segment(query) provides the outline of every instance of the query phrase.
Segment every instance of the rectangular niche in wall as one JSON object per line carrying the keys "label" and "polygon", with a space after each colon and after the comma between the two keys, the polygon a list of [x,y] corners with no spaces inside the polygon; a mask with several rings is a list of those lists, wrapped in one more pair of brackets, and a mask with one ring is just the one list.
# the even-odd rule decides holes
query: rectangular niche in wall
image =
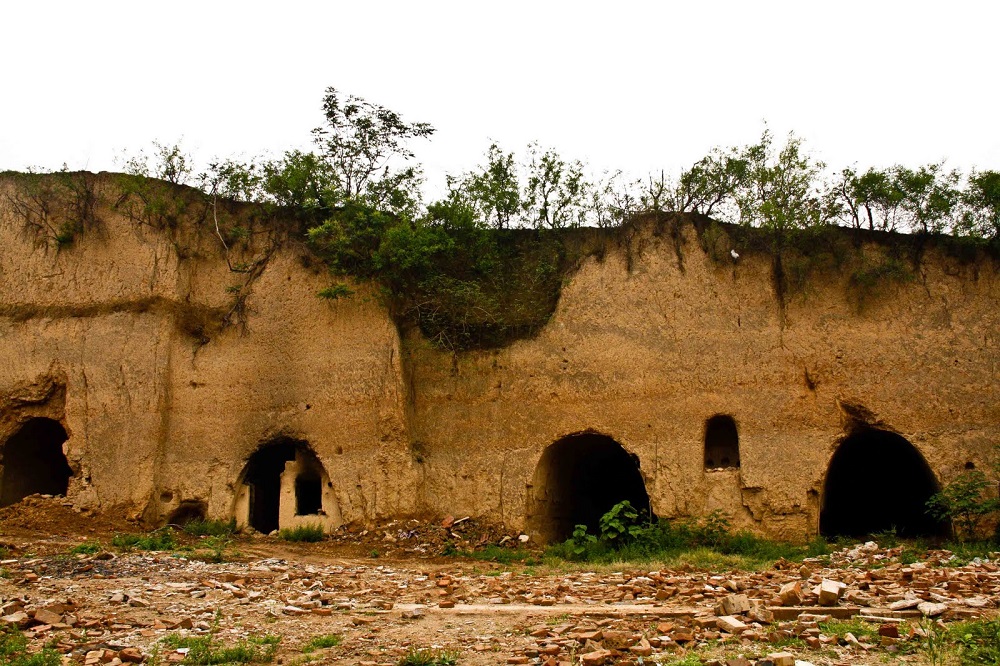
{"label": "rectangular niche in wall", "polygon": [[706,470],[732,468],[740,468],[739,438],[736,423],[730,415],[716,415],[706,420],[704,444],[704,465]]}

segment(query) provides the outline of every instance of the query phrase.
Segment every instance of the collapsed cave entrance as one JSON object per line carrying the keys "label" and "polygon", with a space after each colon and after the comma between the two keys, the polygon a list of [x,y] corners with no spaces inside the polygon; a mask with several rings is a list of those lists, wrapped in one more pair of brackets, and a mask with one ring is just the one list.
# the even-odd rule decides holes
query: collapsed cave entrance
{"label": "collapsed cave entrance", "polygon": [[3,470],[0,476],[0,506],[11,505],[32,494],[65,495],[72,472],[62,448],[63,444],[69,437],[60,422],[47,418],[32,418],[23,424],[3,445],[0,461]]}
{"label": "collapsed cave entrance", "polygon": [[602,515],[619,502],[627,500],[641,512],[650,512],[650,502],[640,470],[638,457],[628,452],[611,437],[591,432],[585,432],[564,437],[546,448],[537,464],[527,498],[526,526],[528,531],[542,542],[555,542],[564,540],[571,536],[576,524],[587,525],[588,531],[596,532]]}
{"label": "collapsed cave entrance", "polygon": [[894,530],[898,535],[908,537],[945,535],[948,526],[930,517],[926,511],[926,502],[940,488],[933,473],[921,454],[908,440],[893,432],[867,428],[845,437],[831,459],[824,484],[820,517],[820,533],[824,536],[842,536],[857,537]]}
{"label": "collapsed cave entrance", "polygon": [[323,465],[304,440],[282,437],[264,444],[249,458],[242,476],[244,487],[248,489],[244,516],[238,516],[239,522],[245,522],[256,530],[265,534],[289,526],[294,516],[326,516],[323,506],[324,485],[329,485]]}

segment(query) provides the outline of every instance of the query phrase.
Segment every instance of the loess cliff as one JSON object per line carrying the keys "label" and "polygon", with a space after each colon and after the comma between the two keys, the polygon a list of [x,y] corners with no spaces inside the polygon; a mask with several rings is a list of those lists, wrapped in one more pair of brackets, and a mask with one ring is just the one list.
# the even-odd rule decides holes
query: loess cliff
{"label": "loess cliff", "polygon": [[[1000,437],[999,263],[989,256],[959,256],[931,242],[907,266],[912,275],[861,289],[850,265],[822,264],[793,289],[776,286],[774,258],[726,235],[724,253],[706,245],[703,219],[645,220],[624,231],[578,232],[580,246],[600,241],[600,251],[583,251],[564,283],[555,312],[536,336],[497,349],[453,352],[435,347],[415,329],[397,326],[377,287],[359,283],[353,296],[330,301],[316,296],[332,279],[302,243],[301,228],[253,219],[252,213],[200,199],[178,187],[176,216],[160,217],[129,207],[112,175],[83,175],[89,187],[84,215],[77,195],[50,195],[13,177],[0,179],[0,505],[34,492],[63,493],[82,510],[123,512],[157,525],[192,515],[235,519],[263,531],[316,520],[329,527],[405,515],[474,515],[555,540],[625,498],[663,517],[703,516],[720,509],[738,526],[783,539],[852,531],[863,514],[866,527],[934,532],[920,509],[927,495],[965,468],[987,468]],[[861,237],[852,262],[885,256],[885,244]],[[238,221],[247,233],[226,236]]]}

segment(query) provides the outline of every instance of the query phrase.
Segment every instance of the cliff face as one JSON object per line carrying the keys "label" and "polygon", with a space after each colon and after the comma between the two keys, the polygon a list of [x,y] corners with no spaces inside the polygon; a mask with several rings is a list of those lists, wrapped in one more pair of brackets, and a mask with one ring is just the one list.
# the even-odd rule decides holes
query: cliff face
{"label": "cliff face", "polygon": [[[121,506],[131,514],[161,521],[182,505],[200,504],[210,516],[232,516],[238,486],[249,457],[264,444],[284,438],[307,442],[335,483],[336,506],[324,507],[331,518],[353,519],[417,510],[416,477],[411,469],[399,337],[377,298],[363,291],[354,298],[330,303],[315,296],[329,282],[321,270],[304,266],[301,248],[283,242],[247,290],[245,326],[235,319],[227,328],[218,323],[234,307],[233,287],[247,278],[230,270],[212,229],[160,229],[130,220],[106,205],[98,208],[99,223],[76,237],[71,247],[58,250],[24,227],[23,220],[6,205],[0,218],[0,397],[20,392],[42,394],[49,385],[58,387],[29,403],[7,400],[0,425],[0,440],[5,439],[34,415],[61,421],[69,437],[63,446],[73,472],[67,494],[80,505],[105,510]],[[0,201],[13,190],[8,183]],[[114,187],[105,179],[97,187]]]}
{"label": "cliff face", "polygon": [[[2,181],[0,196],[0,431],[5,479],[18,459],[12,442],[28,423],[49,419],[64,427],[69,498],[82,507],[105,510],[117,507],[156,522],[188,509],[255,524],[254,504],[268,492],[298,493],[296,514],[319,515],[327,524],[417,513],[475,514],[558,539],[572,521],[590,521],[602,502],[646,497],[657,516],[703,515],[720,508],[737,524],[776,537],[803,538],[818,531],[822,503],[853,484],[850,502],[879,501],[884,488],[903,495],[925,460],[935,483],[950,478],[969,463],[984,468],[1000,435],[997,377],[1000,275],[988,258],[965,264],[931,247],[910,282],[887,282],[862,303],[851,292],[846,271],[828,270],[778,303],[769,257],[745,252],[739,260],[713,261],[701,248],[692,225],[682,225],[679,240],[658,235],[653,224],[641,227],[627,246],[611,244],[601,259],[587,258],[565,285],[556,313],[538,336],[498,350],[452,354],[434,348],[414,333],[402,340],[375,290],[363,287],[351,298],[327,302],[315,296],[330,280],[292,239],[272,244],[252,281],[232,270],[210,225],[162,229],[130,219],[106,203],[98,206],[96,223],[62,250],[30,228],[11,200],[19,186]],[[867,437],[847,461],[828,474],[839,446],[853,437]],[[299,490],[285,477],[308,468],[313,455],[319,466]],[[263,257],[254,239],[241,252]],[[910,445],[919,452],[915,463],[904,454]],[[714,448],[706,462],[706,433]]]}

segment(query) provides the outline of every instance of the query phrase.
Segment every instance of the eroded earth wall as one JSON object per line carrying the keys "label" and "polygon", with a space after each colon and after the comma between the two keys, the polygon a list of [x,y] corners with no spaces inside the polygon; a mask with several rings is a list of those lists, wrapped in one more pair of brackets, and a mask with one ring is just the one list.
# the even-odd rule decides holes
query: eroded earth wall
{"label": "eroded earth wall", "polygon": [[[16,186],[0,184],[0,442],[33,417],[61,422],[69,437],[63,447],[72,472],[67,497],[83,508],[120,511],[161,523],[184,503],[199,502],[210,517],[231,518],[247,461],[262,445],[283,437],[306,443],[324,467],[335,504],[328,512],[336,523],[418,514],[479,515],[514,528],[528,527],[544,488],[536,469],[547,447],[571,434],[591,432],[612,438],[636,460],[655,514],[670,517],[726,511],[737,525],[777,537],[801,539],[817,532],[827,466],[842,439],[862,425],[897,433],[918,449],[939,481],[972,463],[984,468],[1000,435],[997,377],[1000,285],[996,263],[987,258],[965,263],[933,248],[926,251],[912,281],[887,283],[863,299],[851,288],[847,271],[829,270],[793,293],[776,296],[771,257],[746,251],[737,260],[709,258],[690,224],[675,238],[643,225],[627,243],[609,242],[601,256],[586,257],[565,284],[556,312],[537,336],[497,350],[453,353],[435,348],[413,331],[402,339],[376,290],[360,285],[353,297],[328,302],[315,295],[331,281],[292,237],[279,244],[246,290],[245,308],[225,326],[206,326],[204,320],[231,315],[239,276],[211,228],[180,230],[141,224],[107,205],[99,207],[99,223],[62,249],[30,228],[5,200]],[[716,415],[732,416],[739,433],[739,468],[705,470],[705,421]]]}
{"label": "eroded earth wall", "polygon": [[[913,281],[881,285],[879,294],[863,299],[850,287],[848,274],[831,273],[811,280],[802,292],[786,295],[784,308],[775,293],[770,257],[745,254],[735,261],[712,261],[700,247],[693,228],[687,225],[676,252],[674,239],[643,229],[638,258],[622,249],[586,261],[565,287],[556,314],[537,338],[497,351],[447,357],[416,341],[408,345],[415,416],[413,435],[424,448],[428,504],[464,514],[490,513],[513,525],[521,525],[538,482],[533,470],[545,448],[568,434],[589,430],[608,435],[637,456],[655,514],[663,516],[703,515],[720,508],[738,525],[783,538],[799,539],[817,532],[825,473],[840,440],[859,426],[872,426],[901,434],[920,451],[939,480],[948,480],[970,462],[983,470],[1000,438],[1000,407],[997,383],[1000,284],[995,263],[965,264],[939,252],[929,251]],[[705,470],[703,454],[706,419],[719,414],[732,416],[739,428],[740,469]],[[890,466],[883,470],[886,480],[899,473]],[[872,488],[856,487],[862,497]]]}
{"label": "eroded earth wall", "polygon": [[[354,298],[328,303],[315,294],[330,283],[324,271],[303,265],[303,250],[292,242],[280,245],[248,292],[246,318],[206,335],[203,331],[233,308],[232,286],[246,277],[230,270],[218,239],[207,228],[204,234],[157,228],[129,219],[107,205],[99,208],[95,227],[77,235],[71,246],[59,249],[26,225],[8,204],[0,207],[0,395],[29,394],[29,400],[7,398],[0,422],[2,440],[35,413],[61,421],[70,437],[64,446],[73,473],[68,496],[81,506],[162,520],[184,502],[201,502],[211,517],[229,517],[247,457],[271,439],[289,437],[306,441],[330,474],[339,513],[345,521],[416,510],[416,478],[411,467],[399,335],[377,298],[361,289]],[[0,199],[12,193],[9,182]]]}

